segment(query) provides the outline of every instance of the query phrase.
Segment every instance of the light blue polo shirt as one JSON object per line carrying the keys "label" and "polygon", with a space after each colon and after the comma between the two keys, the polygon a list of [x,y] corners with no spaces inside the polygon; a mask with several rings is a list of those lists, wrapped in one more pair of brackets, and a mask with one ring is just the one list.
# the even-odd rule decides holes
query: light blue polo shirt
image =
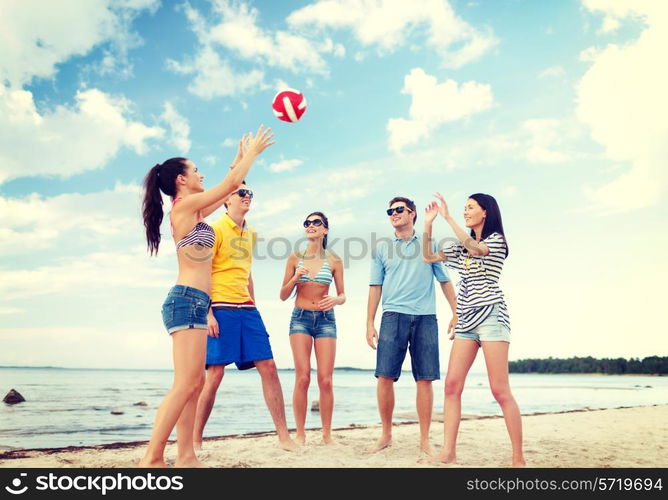
{"label": "light blue polo shirt", "polygon": [[[374,251],[372,257],[370,279],[370,285],[382,285],[382,301],[383,311],[391,311],[405,314],[420,315],[435,314],[435,294],[434,277],[440,282],[450,281],[448,274],[442,263],[438,262],[430,264],[423,261],[422,254],[422,237],[415,234],[407,241],[397,237],[381,240]],[[436,247],[434,243],[431,250],[436,253]]]}

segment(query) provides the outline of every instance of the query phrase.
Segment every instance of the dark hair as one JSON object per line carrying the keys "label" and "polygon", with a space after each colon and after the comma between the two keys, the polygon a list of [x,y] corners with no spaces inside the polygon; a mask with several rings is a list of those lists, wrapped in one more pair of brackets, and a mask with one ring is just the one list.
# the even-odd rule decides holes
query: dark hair
{"label": "dark hair", "polygon": [[411,200],[409,198],[397,196],[397,197],[392,198],[389,203],[388,207],[391,207],[393,203],[400,202],[404,202],[409,209],[414,213],[413,223],[415,224],[417,219],[417,212],[415,203]]}
{"label": "dark hair", "polygon": [[163,209],[163,202],[160,191],[173,198],[176,196],[176,176],[185,174],[187,158],[175,157],[167,160],[161,164],[157,164],[150,169],[144,180],[144,196],[142,208],[144,224],[146,235],[148,250],[151,255],[158,253],[158,249],[161,238],[160,229],[164,214]]}
{"label": "dark hair", "polygon": [[[306,216],[306,220],[310,217],[314,215],[318,216],[322,219],[324,227],[328,229],[329,229],[328,220],[328,218],[321,212],[316,212],[318,211],[314,212],[313,212]],[[327,242],[328,236],[329,235],[325,234],[323,240],[323,249],[327,249]]]}
{"label": "dark hair", "polygon": [[[502,235],[506,244],[506,258],[509,254],[509,249],[506,237],[504,232],[499,205],[494,197],[490,195],[481,193],[477,193],[469,196],[470,199],[474,199],[487,214],[483,226],[481,237],[481,239],[485,239],[491,234],[496,232]],[[473,228],[470,233],[474,240],[476,236]]]}

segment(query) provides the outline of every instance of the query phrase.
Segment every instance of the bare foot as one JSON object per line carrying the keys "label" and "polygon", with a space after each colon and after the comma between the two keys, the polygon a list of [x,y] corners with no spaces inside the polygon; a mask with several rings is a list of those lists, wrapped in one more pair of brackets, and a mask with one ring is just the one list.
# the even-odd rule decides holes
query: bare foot
{"label": "bare foot", "polygon": [[193,447],[195,451],[201,451],[202,449],[202,442],[200,441],[194,441],[193,443]]}
{"label": "bare foot", "polygon": [[198,459],[193,457],[188,459],[181,460],[177,460],[175,464],[175,468],[208,468],[207,466],[201,463]]}
{"label": "bare foot", "polygon": [[418,463],[425,464],[437,465],[444,464],[456,464],[456,457],[455,453],[445,454],[441,452],[437,455],[431,456],[430,457],[418,460]]}
{"label": "bare foot", "polygon": [[420,446],[420,451],[429,457],[432,457],[436,455],[434,450],[428,441],[427,442],[421,443]]}
{"label": "bare foot", "polygon": [[279,440],[279,447],[284,450],[287,451],[292,452],[296,452],[300,450],[301,448],[298,442],[288,437],[288,438],[283,440]]}
{"label": "bare foot", "polygon": [[305,434],[297,434],[295,437],[295,441],[300,445],[305,445],[306,441],[306,439]]}
{"label": "bare foot", "polygon": [[142,458],[137,465],[138,468],[169,468],[169,466],[163,459],[159,460],[151,460],[146,458]]}
{"label": "bare foot", "polygon": [[389,436],[383,436],[378,440],[376,444],[368,449],[368,453],[376,453],[391,446],[392,444],[392,439],[391,435]]}
{"label": "bare foot", "polygon": [[512,467],[517,468],[521,468],[526,467],[526,462],[524,458],[523,457],[519,457],[517,458],[513,458],[512,463]]}
{"label": "bare foot", "polygon": [[327,435],[326,437],[324,434],[322,440],[325,445],[332,446],[340,446],[339,443],[332,438],[331,435]]}

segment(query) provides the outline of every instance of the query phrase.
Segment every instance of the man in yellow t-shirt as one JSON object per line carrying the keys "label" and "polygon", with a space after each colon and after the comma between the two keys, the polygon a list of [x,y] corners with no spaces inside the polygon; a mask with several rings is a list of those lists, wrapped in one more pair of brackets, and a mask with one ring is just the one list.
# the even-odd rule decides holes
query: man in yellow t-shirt
{"label": "man in yellow t-shirt", "polygon": [[245,217],[251,206],[253,192],[244,184],[226,200],[227,213],[212,224],[215,234],[215,243],[213,250],[211,298],[212,304],[208,317],[208,331],[206,365],[207,372],[205,385],[200,395],[196,414],[193,438],[196,448],[201,447],[204,428],[213,408],[217,391],[223,378],[225,366],[233,362],[241,370],[256,368],[260,374],[266,403],[275,425],[281,448],[292,451],[299,447],[291,438],[287,428],[282,391],[266,328],[256,307],[251,272],[252,253],[256,240],[256,233],[246,224]]}

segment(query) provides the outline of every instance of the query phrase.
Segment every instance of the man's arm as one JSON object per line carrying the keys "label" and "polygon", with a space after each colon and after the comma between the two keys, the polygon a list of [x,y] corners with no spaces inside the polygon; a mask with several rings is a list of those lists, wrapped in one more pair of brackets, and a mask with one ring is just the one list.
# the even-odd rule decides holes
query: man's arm
{"label": "man's arm", "polygon": [[368,304],[367,309],[367,332],[366,334],[367,342],[372,349],[376,349],[378,341],[378,333],[374,325],[375,317],[380,301],[382,293],[382,285],[370,285],[369,288]]}

